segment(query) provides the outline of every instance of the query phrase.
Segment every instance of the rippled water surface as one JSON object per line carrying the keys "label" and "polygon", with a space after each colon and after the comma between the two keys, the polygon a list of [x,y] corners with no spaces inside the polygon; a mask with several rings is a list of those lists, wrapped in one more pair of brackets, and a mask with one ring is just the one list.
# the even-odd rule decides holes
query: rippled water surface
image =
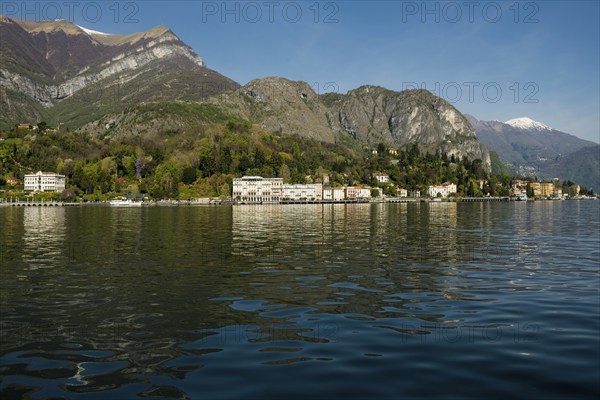
{"label": "rippled water surface", "polygon": [[115,399],[140,397],[159,398],[457,398],[594,398],[600,394],[600,201],[557,201],[519,203],[407,204],[136,208],[83,207],[75,208],[0,208],[0,397]]}

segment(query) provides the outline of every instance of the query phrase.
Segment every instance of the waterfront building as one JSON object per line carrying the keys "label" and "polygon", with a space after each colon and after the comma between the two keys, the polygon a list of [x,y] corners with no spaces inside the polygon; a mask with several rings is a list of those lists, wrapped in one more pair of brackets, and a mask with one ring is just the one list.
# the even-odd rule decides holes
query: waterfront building
{"label": "waterfront building", "polygon": [[284,200],[322,200],[323,196],[323,187],[320,183],[318,184],[284,184],[282,187],[282,191],[281,198]]}
{"label": "waterfront building", "polygon": [[529,182],[528,185],[528,195],[531,197],[540,196],[541,194],[541,187],[539,182]]}
{"label": "waterfront building", "polygon": [[519,196],[526,195],[527,192],[526,189],[523,189],[515,188],[510,190],[513,196]]}
{"label": "waterfront building", "polygon": [[554,189],[553,196],[557,198],[563,197],[562,188],[558,187],[555,187]]}
{"label": "waterfront building", "polygon": [[233,197],[243,202],[254,202],[258,203],[267,202],[279,202],[282,196],[283,180],[282,178],[265,178],[258,176],[244,176],[241,178],[234,178],[233,183]]}
{"label": "waterfront building", "polygon": [[553,196],[554,190],[554,183],[552,182],[541,182],[540,185],[540,192],[542,196],[546,196],[550,197]]}
{"label": "waterfront building", "polygon": [[438,193],[441,197],[445,198],[452,194],[457,193],[457,188],[456,184],[448,182],[442,183],[444,184],[433,186],[429,186],[427,190],[428,197],[438,197]]}
{"label": "waterfront building", "polygon": [[398,197],[407,197],[408,195],[408,191],[405,189],[401,188],[397,188],[396,191]]}
{"label": "waterfront building", "polygon": [[529,182],[526,180],[512,180],[511,184],[511,188],[514,189],[526,189],[528,185]]}
{"label": "waterfront building", "polygon": [[66,176],[51,172],[45,172],[39,171],[34,174],[26,174],[24,178],[24,191],[43,192],[62,192],[66,186]]}
{"label": "waterfront building", "polygon": [[345,198],[345,189],[342,187],[324,187],[323,190],[323,200],[332,201],[343,201]]}
{"label": "waterfront building", "polygon": [[511,183],[511,191],[514,196],[523,195],[521,194],[526,194],[528,185],[529,182],[525,180],[513,180]]}
{"label": "waterfront building", "polygon": [[345,195],[346,199],[367,199],[371,197],[371,190],[370,188],[366,188],[359,186],[350,186],[345,188]]}

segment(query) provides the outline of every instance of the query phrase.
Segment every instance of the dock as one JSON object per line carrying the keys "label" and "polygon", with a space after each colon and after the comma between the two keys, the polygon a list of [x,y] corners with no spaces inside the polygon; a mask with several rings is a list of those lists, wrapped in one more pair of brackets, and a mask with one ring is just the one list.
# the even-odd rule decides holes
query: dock
{"label": "dock", "polygon": [[369,203],[369,199],[349,199],[345,200],[313,200],[315,201],[307,200],[282,200],[277,203],[280,204],[354,204]]}
{"label": "dock", "polygon": [[508,197],[463,197],[465,198],[461,198],[457,199],[457,201],[462,202],[504,202],[512,200]]}
{"label": "dock", "polygon": [[58,202],[44,202],[35,201],[31,202],[6,202],[0,203],[0,206],[24,207],[59,207],[76,206],[80,206],[82,203],[78,203],[70,202],[72,203]]}

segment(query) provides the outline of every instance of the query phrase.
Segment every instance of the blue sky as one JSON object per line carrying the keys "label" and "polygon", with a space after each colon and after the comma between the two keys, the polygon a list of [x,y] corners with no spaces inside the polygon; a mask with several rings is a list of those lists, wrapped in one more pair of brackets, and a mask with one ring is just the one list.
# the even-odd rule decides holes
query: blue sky
{"label": "blue sky", "polygon": [[598,1],[536,1],[532,2],[500,1],[440,1],[275,1],[122,1],[116,7],[114,1],[78,2],[73,7],[64,2],[12,2],[17,8],[2,9],[10,17],[25,12],[28,19],[65,18],[91,29],[113,33],[129,33],[146,30],[158,24],[166,25],[195,50],[208,66],[243,84],[253,79],[268,76],[279,76],[308,82],[318,92],[335,90],[342,93],[365,84],[379,85],[395,90],[420,86],[447,99],[461,111],[485,120],[504,120],[527,116],[558,129],[600,143],[600,10]]}

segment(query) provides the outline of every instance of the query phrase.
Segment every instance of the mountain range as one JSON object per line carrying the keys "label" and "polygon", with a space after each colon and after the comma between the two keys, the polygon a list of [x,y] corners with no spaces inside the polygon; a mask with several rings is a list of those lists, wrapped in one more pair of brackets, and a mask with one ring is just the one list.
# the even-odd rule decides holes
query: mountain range
{"label": "mountain range", "polygon": [[546,179],[558,177],[564,180],[571,180],[595,189],[600,188],[600,145],[557,130],[547,125],[526,117],[512,119],[505,122],[495,121],[481,121],[472,116],[466,115],[470,122],[476,129],[479,140],[491,151],[496,152],[505,165],[515,174]]}
{"label": "mountain range", "polygon": [[275,134],[301,136],[329,143],[340,143],[357,148],[376,148],[380,143],[397,147],[415,144],[428,153],[441,152],[471,159],[481,159],[486,170],[491,170],[490,148],[516,173],[545,178],[560,176],[562,171],[571,171],[563,179],[585,180],[588,185],[597,187],[594,173],[586,175],[583,171],[597,164],[597,153],[590,149],[594,144],[528,119],[517,119],[506,122],[482,121],[464,115],[449,103],[425,90],[394,91],[375,86],[362,86],[345,94],[318,94],[308,84],[277,77],[256,79],[243,86],[207,66],[203,60],[169,28],[161,25],[147,31],[126,35],[117,35],[94,31],[65,20],[37,22],[13,19],[0,15],[0,129],[9,130],[19,123],[35,123],[44,120],[52,125],[114,140],[131,135],[172,135],[192,127],[204,126],[233,117],[248,120]]}
{"label": "mountain range", "polygon": [[[181,125],[181,121],[162,114],[161,118],[137,118],[136,124],[129,124],[133,114],[144,114],[144,104],[166,101],[187,101],[211,105],[222,113],[248,119],[276,133],[300,135],[327,142],[343,142],[352,145],[373,147],[381,143],[399,146],[416,143],[427,152],[440,151],[471,159],[482,159],[486,168],[490,168],[489,152],[478,141],[474,129],[464,116],[450,104],[426,91],[396,92],[375,86],[363,86],[344,95],[318,95],[305,83],[275,77],[254,80],[242,88],[234,81],[206,67],[204,61],[168,28],[160,25],[148,31],[129,35],[114,35],[89,30],[65,20],[37,22],[10,19],[3,16],[0,20],[0,84],[3,94],[0,104],[5,111],[0,118],[0,125],[5,129],[11,129],[15,124],[43,119],[73,129],[117,136],[134,132],[150,134]],[[191,113],[188,123],[206,120],[204,115]]]}

